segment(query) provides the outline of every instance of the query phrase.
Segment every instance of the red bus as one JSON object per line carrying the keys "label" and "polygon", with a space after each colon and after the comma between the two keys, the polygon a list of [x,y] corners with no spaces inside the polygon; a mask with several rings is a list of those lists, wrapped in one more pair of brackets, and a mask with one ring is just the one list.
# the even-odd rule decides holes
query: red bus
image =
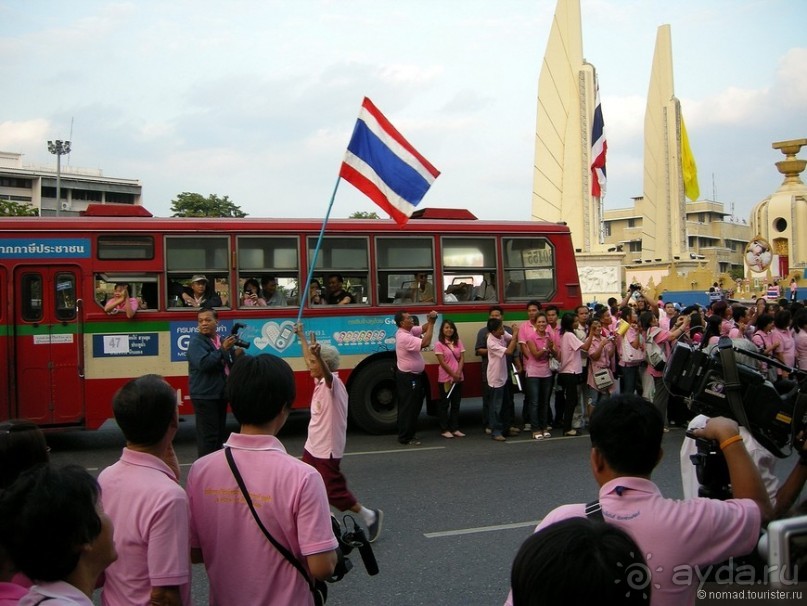
{"label": "red bus", "polygon": [[[423,319],[431,309],[456,322],[466,350],[464,395],[481,395],[480,365],[472,347],[492,304],[502,305],[508,320],[524,319],[526,301],[535,299],[571,310],[582,302],[570,231],[562,224],[480,221],[467,212],[430,209],[420,212],[403,228],[388,220],[330,220],[313,275],[324,290],[329,276],[339,275],[354,304],[317,306],[301,295],[322,222],[312,219],[213,219],[106,216],[110,208],[98,205],[79,217],[47,218],[5,218],[0,221],[0,363],[5,379],[0,386],[0,418],[28,418],[45,428],[97,428],[111,417],[111,396],[127,380],[148,373],[162,374],[180,393],[180,414],[192,414],[187,387],[186,344],[196,328],[196,309],[183,306],[182,297],[194,275],[203,274],[221,299],[220,330],[228,334],[236,321],[244,325],[239,335],[250,344],[249,354],[272,353],[285,357],[297,375],[297,408],[308,405],[313,387],[292,328],[302,299],[305,329],[339,348],[352,421],[370,433],[393,431],[396,423],[394,312],[403,308]],[[103,306],[119,282],[127,282],[140,307],[134,318],[105,314]],[[277,281],[280,305],[261,306],[242,298],[245,282],[271,277]],[[426,394],[429,401],[438,399],[435,356],[427,352]],[[433,301],[415,301],[416,278],[424,276]]]}

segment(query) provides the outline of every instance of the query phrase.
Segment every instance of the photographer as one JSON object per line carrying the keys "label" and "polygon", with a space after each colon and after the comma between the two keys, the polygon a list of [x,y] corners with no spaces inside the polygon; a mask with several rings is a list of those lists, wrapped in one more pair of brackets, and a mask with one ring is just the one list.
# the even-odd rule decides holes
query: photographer
{"label": "photographer", "polygon": [[197,450],[199,458],[221,448],[226,436],[225,431],[227,402],[224,394],[226,379],[230,367],[238,356],[244,353],[243,349],[236,346],[238,338],[233,334],[221,339],[217,332],[218,324],[216,309],[202,309],[197,313],[198,331],[190,339],[187,355],[189,367],[189,388],[190,396],[196,415]]}
{"label": "photographer", "polygon": [[676,605],[694,603],[697,583],[684,584],[676,581],[675,569],[682,564],[703,567],[748,553],[755,547],[762,525],[773,516],[770,502],[759,474],[743,444],[735,421],[720,417],[709,420],[704,428],[694,432],[701,438],[717,440],[726,459],[735,498],[724,501],[709,499],[676,500],[664,498],[650,477],[662,454],[663,421],[658,410],[642,398],[631,395],[620,395],[601,402],[592,413],[590,429],[592,447],[590,458],[592,472],[600,488],[598,501],[587,506],[583,503],[559,507],[544,517],[537,531],[563,519],[575,517],[598,517],[625,530],[652,562],[649,581],[652,585],[652,605]]}

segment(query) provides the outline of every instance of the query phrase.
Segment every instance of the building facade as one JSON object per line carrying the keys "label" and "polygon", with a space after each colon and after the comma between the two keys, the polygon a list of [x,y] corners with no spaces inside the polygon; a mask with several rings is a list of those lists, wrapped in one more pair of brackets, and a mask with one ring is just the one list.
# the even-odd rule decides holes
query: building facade
{"label": "building facade", "polygon": [[77,215],[91,204],[111,204],[142,205],[142,185],[139,180],[109,177],[105,177],[100,169],[87,169],[61,165],[60,174],[60,200],[57,204],[57,174],[56,167],[23,166],[22,154],[11,152],[0,152],[0,199],[30,205],[39,211],[40,216],[67,215]]}

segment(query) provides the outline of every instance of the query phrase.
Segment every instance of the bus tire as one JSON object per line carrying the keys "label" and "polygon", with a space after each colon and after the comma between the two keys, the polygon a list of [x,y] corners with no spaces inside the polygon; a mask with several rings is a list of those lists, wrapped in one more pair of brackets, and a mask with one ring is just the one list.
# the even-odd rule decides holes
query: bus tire
{"label": "bus tire", "polygon": [[397,402],[395,378],[395,362],[394,358],[372,361],[361,369],[359,375],[352,383],[349,396],[349,411],[351,420],[359,427],[368,433],[377,434],[393,433],[397,427]]}

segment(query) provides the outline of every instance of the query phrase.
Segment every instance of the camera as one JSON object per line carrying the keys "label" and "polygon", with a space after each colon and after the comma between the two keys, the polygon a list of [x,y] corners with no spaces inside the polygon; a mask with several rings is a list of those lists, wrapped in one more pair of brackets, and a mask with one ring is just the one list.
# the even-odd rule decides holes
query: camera
{"label": "camera", "polygon": [[332,583],[339,581],[353,568],[351,560],[347,557],[354,549],[358,549],[367,573],[372,576],[378,574],[379,570],[372,547],[363,530],[352,516],[346,514],[343,519],[345,525],[344,530],[338,521],[334,516],[331,517],[333,530],[339,545],[337,566],[333,576],[327,580]]}
{"label": "camera", "polygon": [[247,342],[240,338],[238,334],[241,329],[246,328],[245,324],[237,322],[233,324],[230,335],[236,338],[235,342],[235,346],[245,349],[249,348],[251,344]]}
{"label": "camera", "polygon": [[807,580],[807,516],[801,516],[773,521],[767,526],[767,531],[760,539],[758,545],[759,555],[767,561],[771,575],[770,581],[772,587],[788,587]]}
{"label": "camera", "polygon": [[642,288],[641,284],[635,283],[629,285],[629,290],[632,291],[640,291]]}
{"label": "camera", "polygon": [[[807,427],[807,374],[793,369],[788,369],[801,377],[800,382],[785,380],[777,381],[775,386],[753,366],[753,360],[760,360],[774,366],[784,366],[778,361],[748,349],[744,340],[733,341],[722,337],[720,341],[711,351],[695,349],[684,343],[677,343],[671,354],[664,372],[663,381],[672,395],[684,397],[691,411],[710,417],[724,416],[741,422],[743,415],[747,420],[747,428],[759,443],[779,459],[788,455],[782,450],[788,446],[800,450],[804,441],[798,437]],[[731,349],[731,355],[735,357],[739,384],[737,388],[742,410],[734,410],[727,394],[728,388],[719,351],[726,348]]]}

